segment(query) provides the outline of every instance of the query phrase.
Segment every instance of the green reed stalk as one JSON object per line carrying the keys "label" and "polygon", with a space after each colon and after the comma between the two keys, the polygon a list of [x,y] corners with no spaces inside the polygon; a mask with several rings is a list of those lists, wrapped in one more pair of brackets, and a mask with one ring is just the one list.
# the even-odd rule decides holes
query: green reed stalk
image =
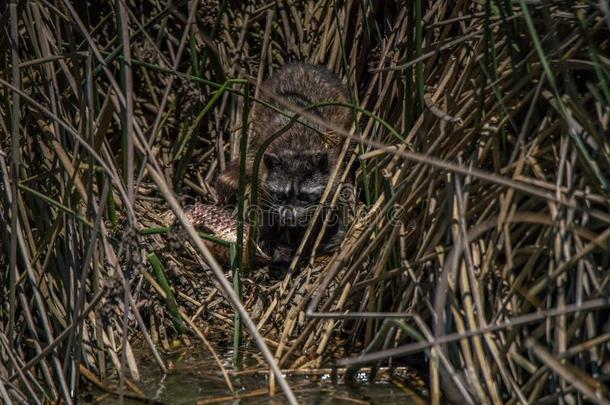
{"label": "green reed stalk", "polygon": [[[167,234],[174,229],[170,227],[150,227],[148,228],[142,228],[137,232],[142,235]],[[231,243],[227,241],[205,233],[198,232],[199,237],[206,240],[213,242],[221,246],[230,247]]]}
{"label": "green reed stalk", "polygon": [[[405,70],[403,74],[404,78],[404,95],[403,110],[402,114],[404,123],[403,133],[408,133],[415,121],[415,114],[416,96],[414,91],[415,85],[413,78],[413,65],[410,64]],[[406,48],[405,52],[407,60],[414,60],[414,41],[415,41],[413,28],[415,24],[414,21],[415,19],[413,7],[409,7],[407,11],[407,28]]]}
{"label": "green reed stalk", "polygon": [[[350,103],[355,106],[358,105],[358,101],[353,89],[353,84],[348,57],[343,36],[342,24],[339,19],[336,1],[334,1],[333,13],[335,21],[339,34],[341,52],[343,69],[347,80],[347,86],[350,98]],[[366,204],[369,205],[372,203],[373,199],[377,199],[377,195],[376,188],[374,188],[375,194],[374,196],[371,195],[370,184],[370,174],[367,168],[368,163],[363,160],[360,163],[363,177],[362,181]],[[359,123],[357,109],[353,108],[352,112],[357,133],[361,133],[361,129]],[[366,152],[365,147],[361,142],[359,146],[361,155]]]}
{"label": "green reed stalk", "polygon": [[[20,134],[19,130],[20,120],[20,94],[15,90],[12,95],[11,128],[12,143],[11,148],[11,205],[10,209],[11,215],[11,232],[9,252],[9,302],[13,304],[9,306],[8,338],[9,342],[12,346],[14,339],[14,333],[16,310],[16,285],[17,263],[17,246],[18,232],[17,232],[19,212],[18,198],[17,194],[18,192],[20,157]],[[16,0],[12,0],[9,5],[10,20],[11,54],[12,70],[11,68],[12,83],[15,88],[20,89],[21,85],[19,66],[19,51],[18,46],[19,42],[17,22],[18,17]]]}
{"label": "green reed stalk", "polygon": [[[413,3],[415,8],[415,37],[416,57],[418,58],[423,55],[422,20],[422,7],[421,0],[417,0]],[[418,112],[421,113],[424,111],[425,102],[424,101],[425,90],[424,83],[424,65],[422,60],[416,64],[416,78],[418,101]]]}
{"label": "green reed stalk", "polygon": [[125,106],[121,107],[122,131],[122,138],[123,174],[126,181],[126,187],[130,202],[133,203],[135,198],[134,181],[134,144],[133,140],[134,136],[133,131],[133,90],[132,69],[128,14],[124,4],[117,0],[115,3],[115,11],[117,23],[119,39],[122,47],[120,62],[120,71],[122,92],[125,96]]}
{"label": "green reed stalk", "polygon": [[156,278],[160,286],[163,290],[165,294],[165,301],[173,322],[174,326],[179,334],[185,333],[186,328],[178,307],[173,291],[170,285],[162,265],[156,253],[153,252],[148,255],[148,260],[150,263]]}
{"label": "green reed stalk", "polygon": [[189,34],[189,53],[191,61],[191,65],[192,71],[194,76],[201,77],[199,64],[197,58],[196,43],[194,35],[195,34],[191,31]]}
{"label": "green reed stalk", "polygon": [[[555,78],[554,72],[546,55],[527,5],[524,0],[519,0],[520,5],[523,12],[527,27],[546,76],[551,86],[557,102],[559,113],[566,124],[569,125],[569,115],[558,88]],[[605,192],[610,191],[610,184],[606,176],[601,170],[596,160],[592,158],[584,143],[580,133],[576,133],[573,128],[569,128],[568,132],[571,138],[575,143],[579,152],[582,156],[583,166],[588,168],[597,179],[600,187]]]}
{"label": "green reed stalk", "polygon": [[[249,83],[245,83],[244,88],[244,98],[242,110],[242,124],[240,142],[238,195],[237,232],[237,243],[231,246],[231,260],[233,283],[234,291],[242,299],[241,278],[244,268],[247,264],[243,254],[245,245],[244,240],[245,211],[247,175],[246,168],[247,164],[248,142],[248,122],[250,107],[250,88]],[[240,315],[236,311],[235,316],[233,347],[233,366],[238,367],[240,363],[239,349],[242,333],[242,327]]]}
{"label": "green reed stalk", "polygon": [[[206,104],[189,127],[185,135],[179,141],[174,154],[174,159],[179,161],[175,176],[175,185],[183,178],[196,146],[198,138],[193,135],[199,127],[202,120],[211,110],[230,85],[231,81],[227,81],[220,86],[220,88],[213,93],[211,98]],[[184,146],[188,143],[188,146]]]}
{"label": "green reed stalk", "polygon": [[579,10],[574,13],[579,20],[579,24],[583,36],[586,40],[588,45],[588,52],[593,63],[594,71],[598,80],[597,86],[599,86],[604,97],[603,99],[595,94],[600,92],[598,91],[592,91],[592,94],[594,94],[600,103],[608,107],[610,106],[610,73],[605,65],[600,60],[598,45],[592,40],[586,20],[583,15],[583,10]]}
{"label": "green reed stalk", "polygon": [[[485,5],[484,32],[485,48],[485,52],[484,56],[486,69],[489,75],[488,79],[495,83],[499,76],[498,69],[498,64],[497,60],[495,36],[491,25],[492,7],[495,7],[493,0],[489,0]],[[509,160],[511,151],[507,149],[507,135],[504,126],[499,128],[500,134],[500,139],[502,143],[500,150],[506,154],[506,160]],[[501,101],[503,97],[500,86],[494,85],[494,91],[497,99]],[[502,109],[502,114],[499,118],[500,122],[504,120],[504,109]]]}

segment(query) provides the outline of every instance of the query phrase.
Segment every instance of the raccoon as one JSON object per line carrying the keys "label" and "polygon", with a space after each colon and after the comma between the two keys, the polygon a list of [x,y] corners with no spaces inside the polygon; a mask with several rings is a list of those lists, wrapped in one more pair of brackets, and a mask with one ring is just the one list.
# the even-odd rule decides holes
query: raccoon
{"label": "raccoon", "polygon": [[[343,143],[341,139],[315,123],[305,120],[307,125],[295,123],[266,147],[258,176],[260,203],[264,214],[260,233],[262,241],[267,243],[268,251],[279,261],[288,260],[293,250],[298,246],[329,180],[330,175],[335,167],[343,164],[339,159]],[[348,131],[353,123],[352,111],[344,106],[330,105],[311,108],[314,104],[325,102],[348,102],[349,98],[346,87],[334,73],[321,66],[303,63],[292,63],[283,66],[264,82],[262,100],[282,109],[269,93],[289,104],[301,108],[325,121]],[[245,174],[250,179],[254,156],[268,137],[285,128],[291,119],[264,105],[255,103],[250,116],[249,147]],[[219,176],[216,187],[219,196],[223,197],[225,202],[235,198],[239,176],[239,161],[230,162],[226,171]],[[330,229],[328,233],[331,238],[337,229]]]}

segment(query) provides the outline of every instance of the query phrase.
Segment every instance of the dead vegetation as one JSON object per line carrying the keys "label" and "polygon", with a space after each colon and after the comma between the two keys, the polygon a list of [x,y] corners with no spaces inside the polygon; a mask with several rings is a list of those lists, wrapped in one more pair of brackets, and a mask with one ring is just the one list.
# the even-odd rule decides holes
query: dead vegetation
{"label": "dead vegetation", "polygon": [[[610,129],[610,12],[605,1],[318,1],[104,1],[21,1],[1,6],[0,110],[0,220],[2,228],[0,327],[0,398],[8,402],[74,401],[82,378],[119,395],[142,398],[138,365],[131,346],[134,338],[142,339],[164,370],[163,353],[179,343],[205,350],[241,341],[238,313],[247,330],[243,340],[256,343],[275,368],[311,370],[340,365],[350,377],[362,366],[377,367],[426,361],[424,369],[432,404],[444,394],[452,400],[486,403],[608,402],[608,283],[610,276]],[[235,248],[232,264],[218,265],[191,227],[174,233],[169,218],[194,201],[217,202],[212,183],[221,169],[238,157],[247,122],[247,105],[257,102],[261,80],[286,60],[324,64],[346,79],[358,124],[350,133],[319,123],[358,144],[355,154],[347,157],[356,173],[349,213],[351,226],[341,247],[332,255],[297,259],[281,275],[247,262]],[[276,373],[278,381],[290,399],[289,385]],[[231,374],[222,368],[228,387],[232,390]],[[335,202],[340,196],[328,193],[327,202]],[[251,191],[241,196],[246,209]]]}

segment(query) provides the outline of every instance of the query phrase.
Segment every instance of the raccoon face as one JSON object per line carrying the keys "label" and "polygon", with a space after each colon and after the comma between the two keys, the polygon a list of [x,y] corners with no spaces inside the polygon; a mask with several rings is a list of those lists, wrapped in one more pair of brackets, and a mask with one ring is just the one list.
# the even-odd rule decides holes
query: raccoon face
{"label": "raccoon face", "polygon": [[278,153],[267,152],[264,156],[264,163],[267,170],[263,187],[265,191],[264,204],[274,217],[280,219],[280,225],[295,226],[306,226],[311,216],[317,207],[327,184],[329,176],[329,160],[327,151],[310,151],[299,153],[291,151],[282,151]]}

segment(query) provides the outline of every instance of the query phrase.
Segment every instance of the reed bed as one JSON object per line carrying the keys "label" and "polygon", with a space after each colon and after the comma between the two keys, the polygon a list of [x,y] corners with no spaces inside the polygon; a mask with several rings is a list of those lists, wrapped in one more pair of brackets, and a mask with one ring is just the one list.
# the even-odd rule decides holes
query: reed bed
{"label": "reed bed", "polygon": [[[211,352],[230,391],[236,375],[220,357],[231,347],[236,370],[244,344],[262,351],[259,371],[271,369],[270,390],[278,384],[290,402],[297,401],[279,369],[310,371],[338,367],[349,382],[359,371],[411,366],[427,383],[428,402],[525,403],[608,403],[610,239],[610,11],[607,1],[367,1],[198,1],[11,0],[0,6],[0,95],[4,101],[0,114],[0,226],[5,230],[0,241],[0,398],[9,403],[75,402],[85,381],[118,397],[145,400],[137,351],[150,353],[161,371],[167,371],[163,353],[184,346]],[[243,255],[244,233],[230,249],[230,263],[219,264],[183,215],[183,208],[195,201],[217,204],[214,180],[230,161],[244,155],[250,106],[260,101],[261,80],[284,63],[297,60],[326,65],[346,80],[356,124],[349,133],[322,122],[318,123],[356,146],[346,173],[336,173],[345,185],[324,195],[328,204],[342,203],[350,226],[340,247],[330,255],[298,256],[279,274]],[[242,230],[245,212],[256,203],[256,189],[242,182],[239,207],[232,212]],[[316,121],[303,110],[298,115]]]}

